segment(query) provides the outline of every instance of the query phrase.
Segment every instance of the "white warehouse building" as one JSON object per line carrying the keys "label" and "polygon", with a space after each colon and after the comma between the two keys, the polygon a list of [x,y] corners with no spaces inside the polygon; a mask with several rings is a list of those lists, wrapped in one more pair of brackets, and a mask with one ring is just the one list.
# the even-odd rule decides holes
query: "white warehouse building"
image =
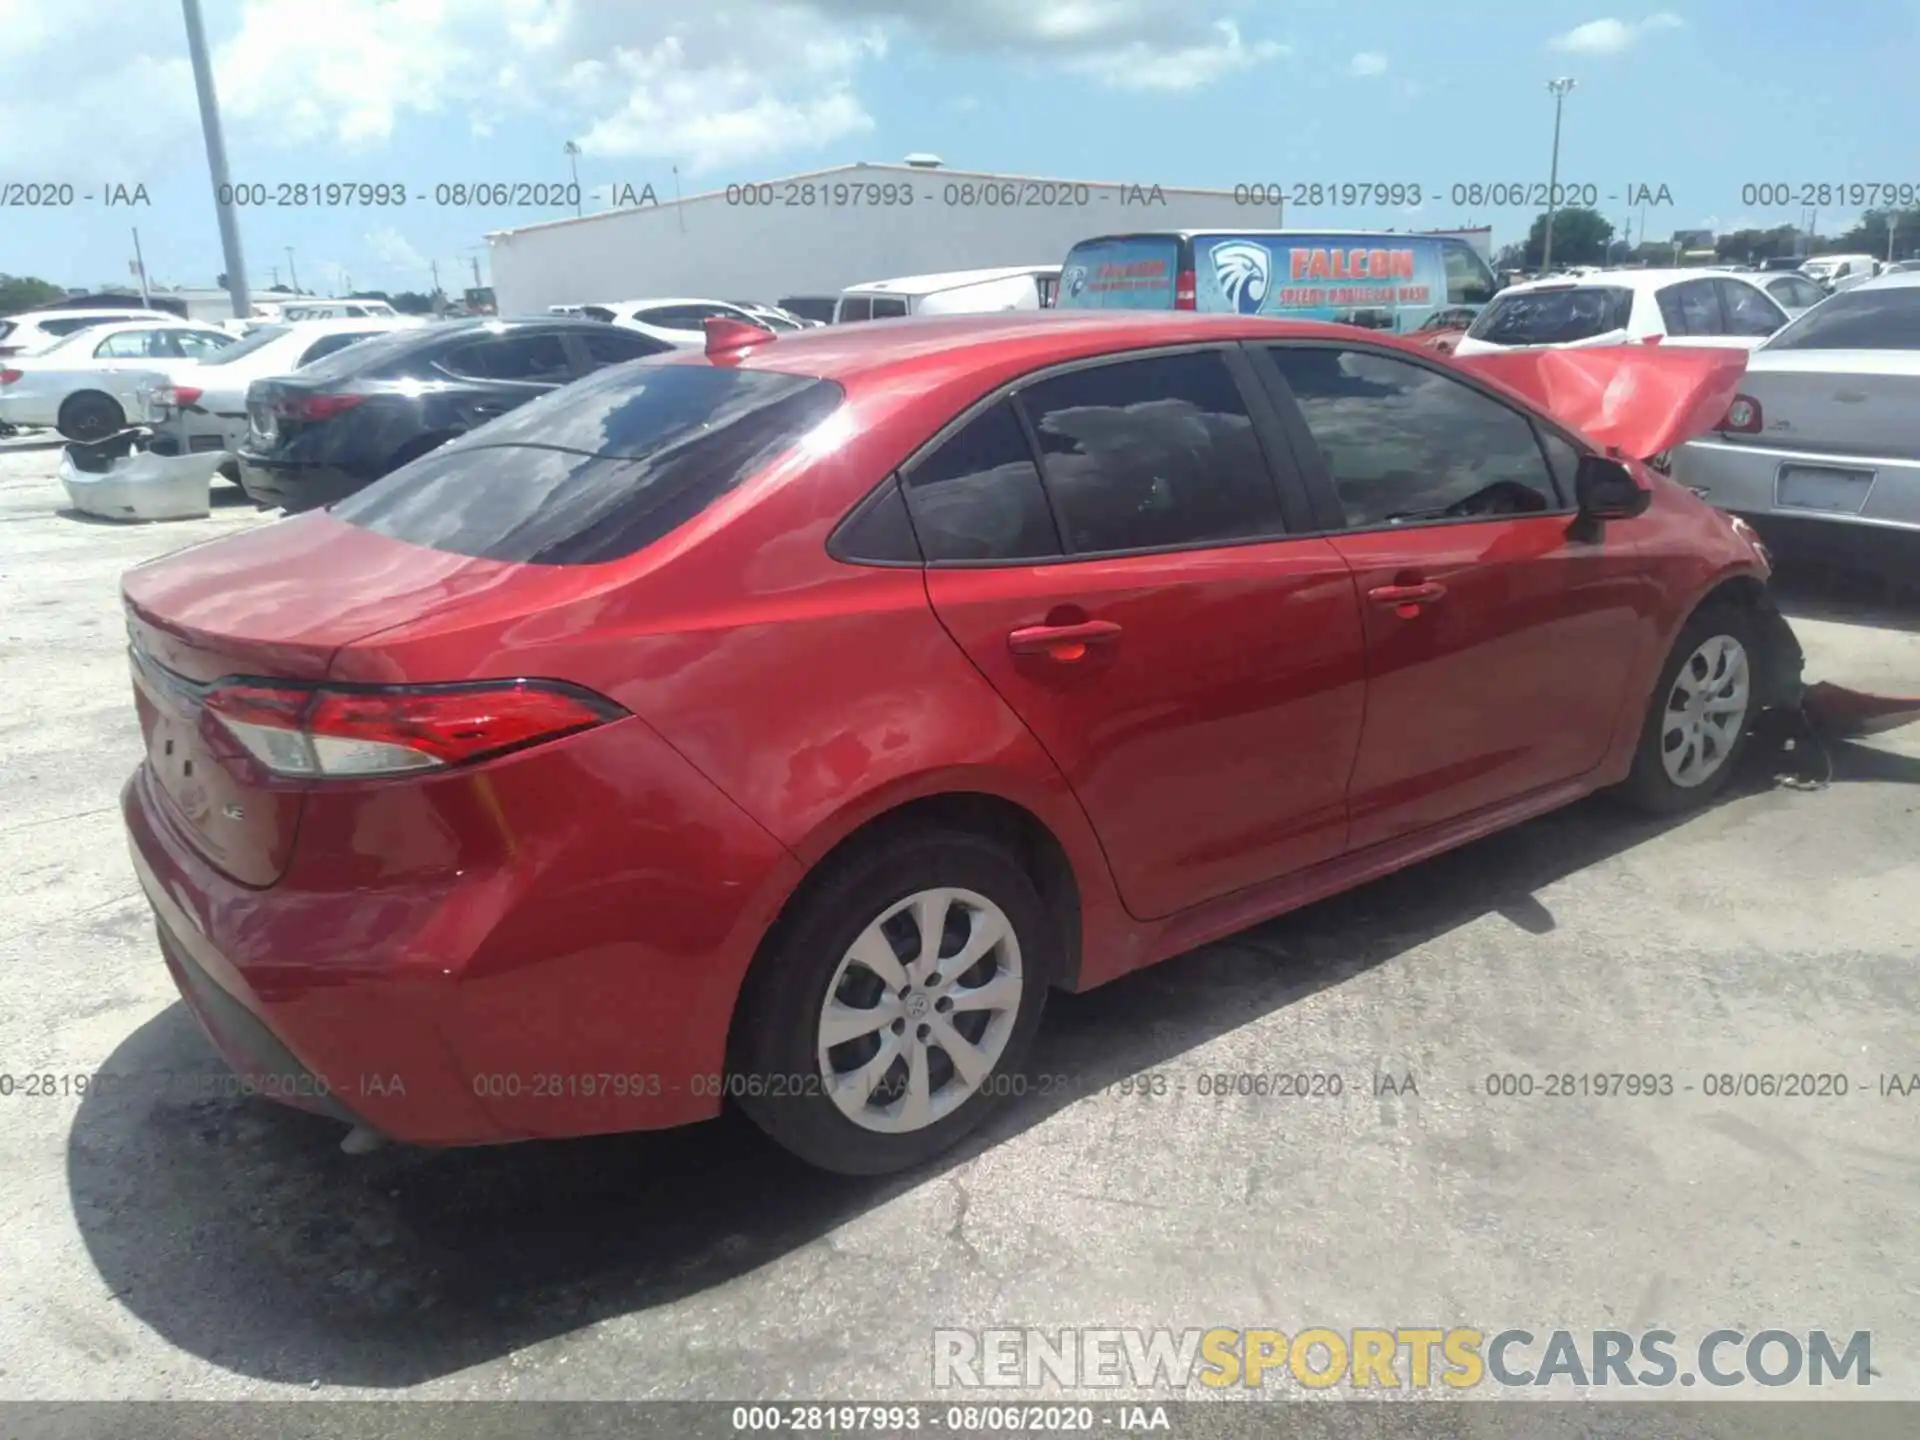
{"label": "white warehouse building", "polygon": [[487,238],[499,314],[531,314],[552,306],[652,297],[685,297],[772,302],[791,295],[828,296],[863,282],[939,272],[1060,263],[1074,243],[1093,236],[1141,230],[1275,228],[1282,224],[1281,208],[1267,186],[1243,186],[1239,193],[1138,182],[1083,182],[950,169],[933,157],[915,155],[902,164],[852,164],[675,199],[625,188],[614,197],[627,207],[489,233]]}

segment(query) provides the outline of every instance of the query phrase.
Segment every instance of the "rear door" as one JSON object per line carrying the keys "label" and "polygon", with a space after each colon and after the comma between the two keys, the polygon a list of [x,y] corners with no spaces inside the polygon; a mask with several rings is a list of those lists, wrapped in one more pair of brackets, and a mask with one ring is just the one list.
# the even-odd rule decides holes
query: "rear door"
{"label": "rear door", "polygon": [[1756,289],[1719,277],[1700,277],[1660,288],[1654,295],[1667,336],[1671,343],[1751,350],[1775,330],[1786,324],[1786,316],[1773,301]]}
{"label": "rear door", "polygon": [[1336,550],[1353,568],[1364,614],[1369,674],[1365,722],[1349,794],[1354,849],[1374,845],[1587,773],[1606,754],[1645,621],[1659,599],[1640,572],[1632,521],[1610,523],[1595,537],[1574,526],[1572,492],[1576,444],[1443,367],[1357,345],[1296,343],[1261,348],[1256,366],[1268,378],[1303,459],[1302,469]]}
{"label": "rear door", "polygon": [[928,565],[928,593],[940,620],[1058,764],[1092,821],[1129,911],[1153,919],[1338,855],[1346,846],[1345,787],[1358,740],[1363,691],[1360,611],[1349,569],[1326,539],[1291,536],[1274,469],[1286,450],[1239,347],[1190,347],[1070,367],[1030,381],[970,414],[904,471],[905,490]]}

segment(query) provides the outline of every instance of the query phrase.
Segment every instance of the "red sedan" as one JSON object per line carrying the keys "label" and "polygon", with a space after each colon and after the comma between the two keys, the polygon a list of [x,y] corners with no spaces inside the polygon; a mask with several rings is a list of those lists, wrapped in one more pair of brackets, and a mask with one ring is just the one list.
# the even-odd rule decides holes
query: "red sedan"
{"label": "red sedan", "polygon": [[782,335],[716,322],[706,351],[612,368],[469,433],[339,504],[140,565],[123,582],[145,759],[123,793],[133,854],[174,980],[218,1048],[255,1090],[357,1125],[359,1137],[448,1146],[670,1126],[714,1115],[729,1096],[802,1158],[842,1172],[883,1173],[942,1151],[1014,1091],[1049,988],[1084,989],[1612,785],[1662,812],[1702,803],[1727,779],[1758,708],[1796,693],[1799,651],[1766,595],[1767,560],[1742,528],[1637,461],[1711,424],[1738,379],[1738,357],[1631,350],[1504,356],[1479,367],[1354,329],[1206,315],[1092,311],[916,320]]}

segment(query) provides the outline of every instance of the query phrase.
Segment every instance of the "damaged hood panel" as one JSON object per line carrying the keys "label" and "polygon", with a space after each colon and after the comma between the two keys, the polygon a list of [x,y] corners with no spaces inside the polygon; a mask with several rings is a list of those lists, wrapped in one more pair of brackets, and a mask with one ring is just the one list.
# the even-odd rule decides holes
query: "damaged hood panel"
{"label": "damaged hood panel", "polygon": [[1735,396],[1748,359],[1744,350],[1643,344],[1519,350],[1455,357],[1454,363],[1506,388],[1614,454],[1644,461],[1715,428]]}

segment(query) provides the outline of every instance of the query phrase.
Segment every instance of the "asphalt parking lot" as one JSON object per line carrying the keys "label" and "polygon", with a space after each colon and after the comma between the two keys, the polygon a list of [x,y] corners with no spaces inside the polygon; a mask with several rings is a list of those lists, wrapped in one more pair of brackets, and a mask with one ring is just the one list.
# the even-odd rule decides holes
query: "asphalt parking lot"
{"label": "asphalt parking lot", "polygon": [[[1777,758],[1755,747],[1737,793],[1701,817],[1661,826],[1594,800],[1089,994],[1055,1000],[1034,1071],[1064,1077],[930,1173],[876,1183],[809,1173],[731,1119],[684,1132],[475,1152],[341,1154],[339,1127],[258,1101],[203,1093],[223,1070],[172,993],[122,844],[116,794],[138,756],[115,581],[134,561],[265,521],[248,506],[218,502],[208,520],[126,527],[63,514],[53,450],[0,450],[0,862],[11,876],[0,910],[0,1073],[55,1076],[63,1093],[0,1097],[0,1399],[382,1397],[587,1399],[930,1396],[935,1327],[1476,1327],[1872,1331],[1873,1399],[1920,1396],[1920,1100],[1879,1094],[1878,1077],[1919,1073],[1920,727],[1831,750],[1832,783],[1806,790],[1776,783]],[[1816,589],[1789,600],[1814,679],[1920,691],[1920,607],[1855,602]],[[1665,1098],[1490,1098],[1490,1074],[1670,1072],[1684,1088]],[[1344,1093],[1314,1100],[1201,1096],[1199,1076],[1240,1072],[1339,1072]],[[1702,1076],[1756,1072],[1844,1073],[1846,1098],[1707,1098]],[[122,1077],[79,1097],[72,1077]]]}

